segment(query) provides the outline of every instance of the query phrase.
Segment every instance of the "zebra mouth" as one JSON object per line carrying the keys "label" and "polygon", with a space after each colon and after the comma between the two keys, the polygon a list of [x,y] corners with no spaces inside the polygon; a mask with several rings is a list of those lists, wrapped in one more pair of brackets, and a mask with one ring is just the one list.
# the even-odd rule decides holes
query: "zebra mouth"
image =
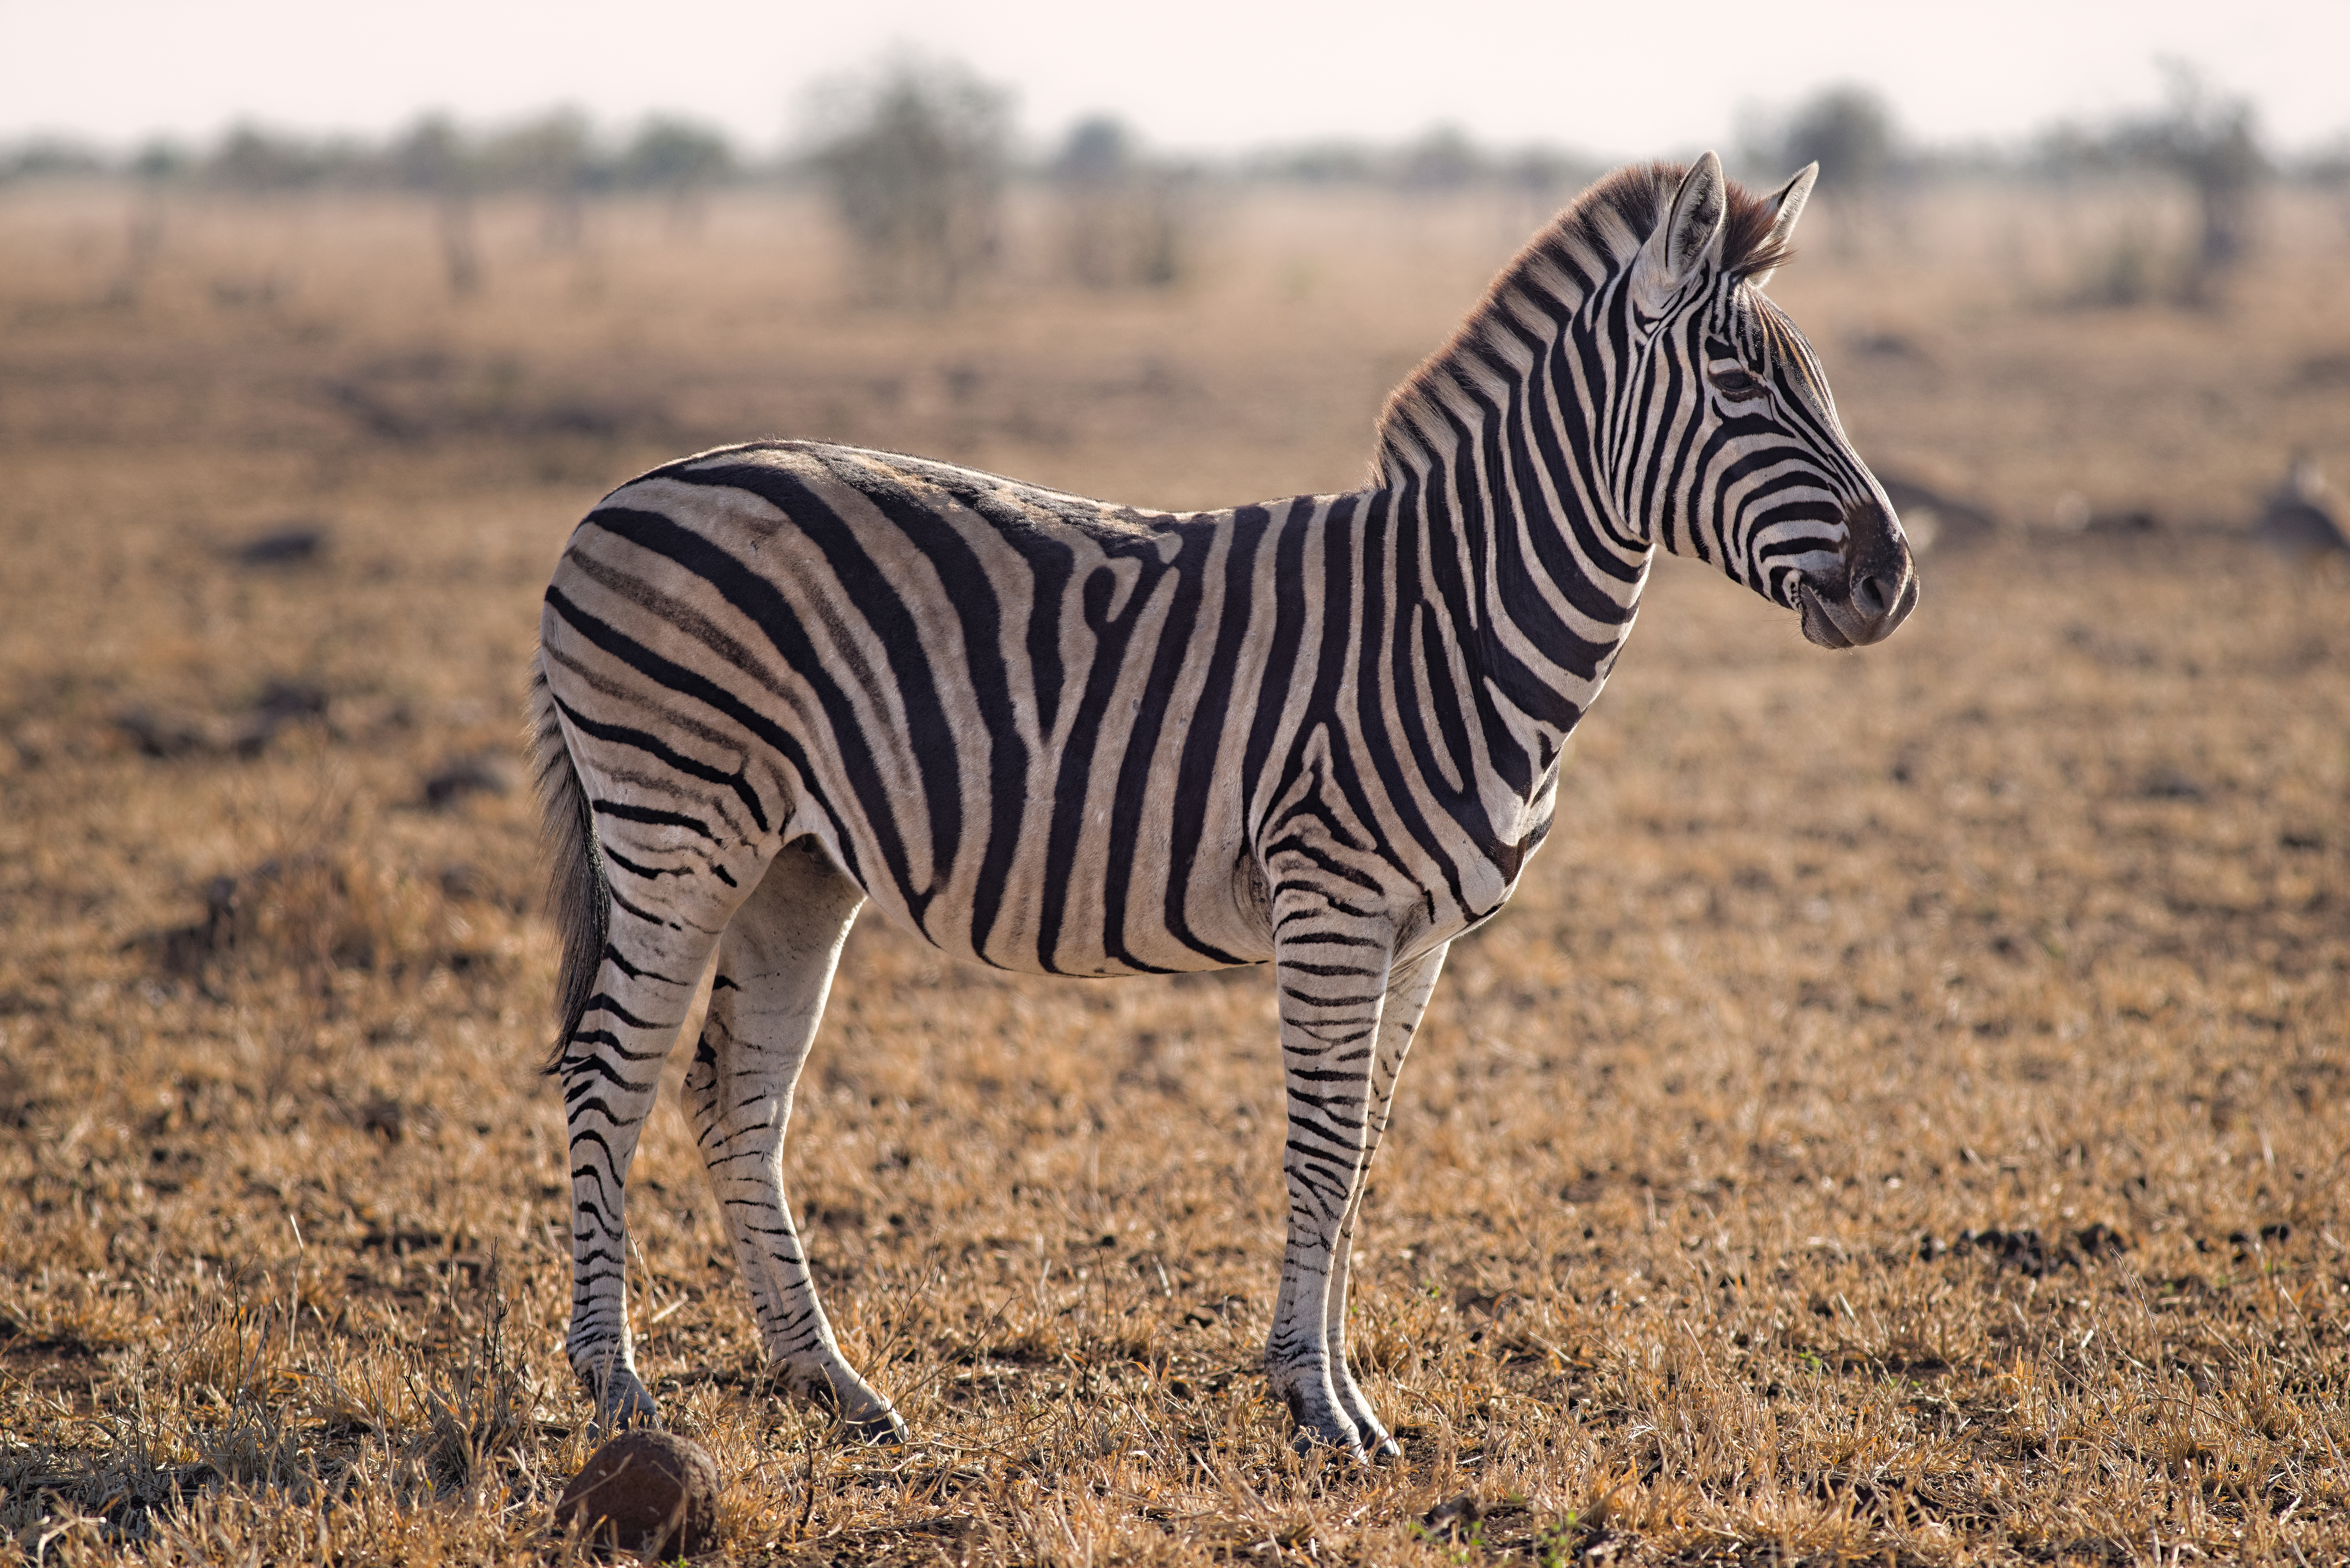
{"label": "zebra mouth", "polygon": [[1872,573],[1862,576],[1849,592],[1833,595],[1806,579],[1797,579],[1794,595],[1805,639],[1820,647],[1835,649],[1870,646],[1885,639],[1906,620],[1918,603],[1918,582],[1905,564],[1898,578],[1890,573]]}
{"label": "zebra mouth", "polygon": [[1837,626],[1821,597],[1809,583],[1799,580],[1795,587],[1795,597],[1800,613],[1803,634],[1807,640],[1819,647],[1833,649],[1845,649],[1855,646],[1855,640]]}

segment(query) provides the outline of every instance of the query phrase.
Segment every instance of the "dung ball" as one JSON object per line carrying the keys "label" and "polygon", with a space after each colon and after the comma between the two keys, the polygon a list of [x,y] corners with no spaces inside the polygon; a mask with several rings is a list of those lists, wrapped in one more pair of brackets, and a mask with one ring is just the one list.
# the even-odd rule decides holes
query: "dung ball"
{"label": "dung ball", "polygon": [[639,1428],[622,1434],[596,1450],[565,1489],[555,1509],[556,1528],[566,1530],[577,1521],[583,1540],[660,1558],[698,1553],[716,1544],[719,1480],[715,1461],[702,1446],[671,1432]]}

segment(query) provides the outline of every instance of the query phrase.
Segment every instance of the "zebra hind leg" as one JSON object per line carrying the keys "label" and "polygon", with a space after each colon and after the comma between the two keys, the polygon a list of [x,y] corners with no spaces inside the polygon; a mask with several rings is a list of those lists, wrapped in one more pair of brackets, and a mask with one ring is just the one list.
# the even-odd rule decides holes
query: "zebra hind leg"
{"label": "zebra hind leg", "polygon": [[732,835],[723,843],[708,829],[671,813],[617,810],[604,815],[563,729],[543,658],[532,701],[538,738],[541,795],[550,840],[551,904],[564,940],[557,1002],[566,1019],[549,1070],[563,1085],[572,1185],[573,1300],[565,1349],[593,1400],[597,1431],[657,1421],[657,1410],[636,1369],[626,1303],[625,1182],[667,1055],[676,1040],[720,931],[774,848]]}
{"label": "zebra hind leg", "polygon": [[583,1013],[564,1039],[554,1069],[563,1084],[573,1188],[574,1297],[565,1348],[595,1403],[598,1431],[658,1422],[657,1407],[638,1376],[626,1308],[625,1182],[643,1126],[654,1102],[661,1068],[691,1004],[712,942],[705,931],[684,920],[659,927],[622,911],[616,919]]}
{"label": "zebra hind leg", "polygon": [[835,1408],[852,1431],[879,1442],[902,1442],[906,1428],[895,1409],[844,1360],[816,1293],[781,1183],[782,1149],[795,1085],[817,1029],[839,952],[862,901],[861,889],[805,841],[777,856],[726,929],[721,943],[707,1021],[684,1085],[687,1104],[712,1183],[749,1289],[764,1355],[777,1382],[791,1394]]}

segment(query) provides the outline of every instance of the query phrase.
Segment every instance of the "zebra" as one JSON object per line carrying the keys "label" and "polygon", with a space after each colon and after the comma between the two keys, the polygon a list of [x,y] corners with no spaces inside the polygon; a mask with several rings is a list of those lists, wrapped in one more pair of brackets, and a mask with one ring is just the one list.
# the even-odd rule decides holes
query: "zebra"
{"label": "zebra", "polygon": [[901,1416],[842,1357],[780,1181],[784,1132],[845,939],[863,903],[955,958],[1038,974],[1109,977],[1273,963],[1287,1110],[1287,1233],[1264,1363],[1301,1444],[1362,1459],[1400,1452],[1347,1367],[1344,1336],[1352,1234],[1400,1069],[1451,942],[1495,915],[1552,825],[1563,745],[1616,663],[1659,548],[1705,561],[1796,615],[1808,640],[1835,649],[1880,641],[1912,611],[1918,588],[1898,516],[1842,430],[1819,360],[1762,287],[1786,256],[1817,165],[1763,197],[1731,183],[1713,156],[1618,170],[1573,202],[1510,263],[1453,337],[1389,396],[1365,489],[1175,514],[1120,506],[897,453],[781,439],[719,448],[657,468],[609,494],[574,531],[545,597],[530,712],[562,946],[557,1044],[573,1181],[574,1295],[566,1347],[604,1428],[658,1418],[636,1368],[625,1306],[624,1180],[664,1062],[707,971],[711,994],[682,1093],[748,1290],[769,1377],[871,1439],[903,1440]]}

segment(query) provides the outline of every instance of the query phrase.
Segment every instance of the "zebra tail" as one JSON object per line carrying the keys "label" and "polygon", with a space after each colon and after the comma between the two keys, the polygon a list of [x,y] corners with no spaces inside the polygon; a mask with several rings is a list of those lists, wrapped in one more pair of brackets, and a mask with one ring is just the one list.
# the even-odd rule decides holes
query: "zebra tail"
{"label": "zebra tail", "polygon": [[543,818],[547,909],[561,936],[562,950],[556,994],[562,1023],[544,1069],[550,1076],[560,1070],[566,1049],[588,1007],[608,938],[610,920],[609,891],[597,849],[589,804],[564,737],[542,657],[534,660],[529,736]]}

